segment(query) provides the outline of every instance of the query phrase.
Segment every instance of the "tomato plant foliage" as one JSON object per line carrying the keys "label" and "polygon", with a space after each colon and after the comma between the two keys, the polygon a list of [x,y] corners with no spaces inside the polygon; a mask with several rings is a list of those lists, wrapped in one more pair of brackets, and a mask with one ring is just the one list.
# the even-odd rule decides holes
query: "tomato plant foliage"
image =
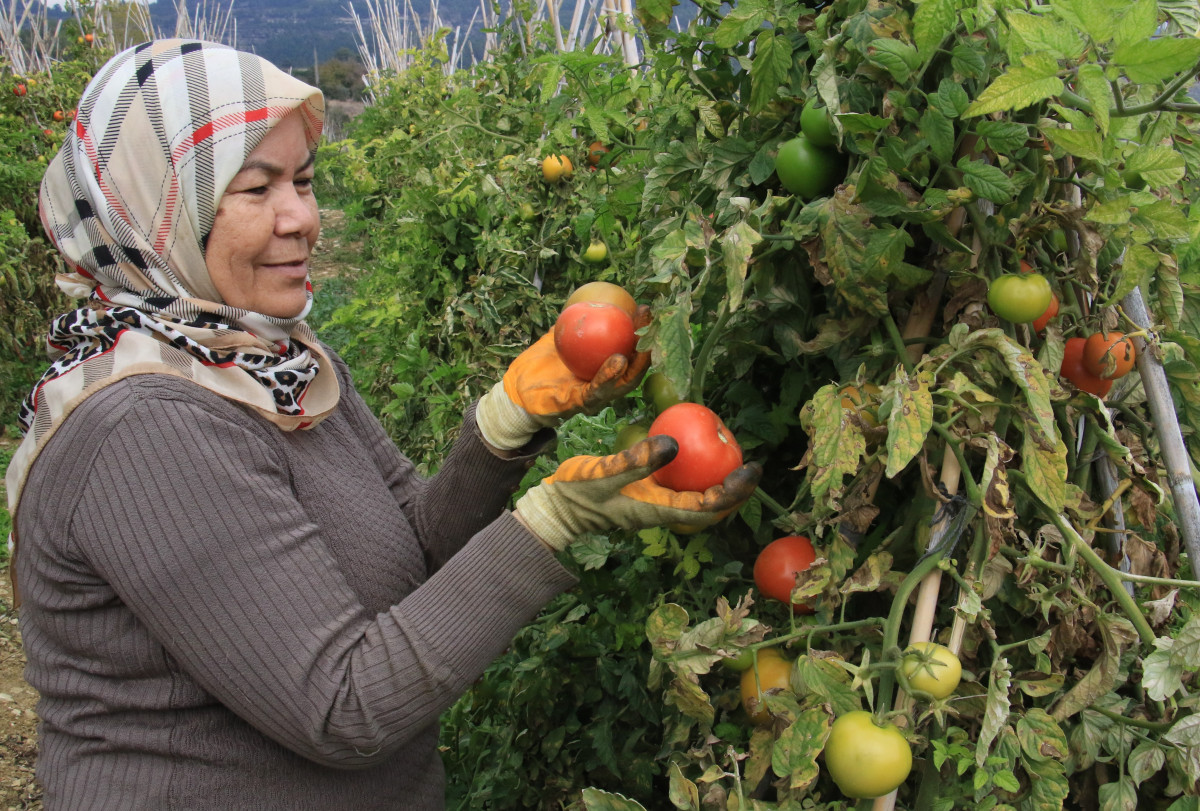
{"label": "tomato plant foliage", "polygon": [[[463,409],[530,340],[546,332],[572,289],[597,278],[622,285],[655,313],[640,345],[651,351],[658,382],[722,415],[749,459],[765,465],[760,491],[736,516],[693,535],[658,529],[581,540],[567,555],[582,584],[548,608],[444,721],[452,806],[507,808],[847,808],[821,757],[835,717],[866,709],[899,727],[913,748],[914,773],[897,788],[901,807],[1006,809],[1129,808],[1131,796],[1191,808],[1200,778],[1192,674],[1200,664],[1198,602],[1144,388],[1131,372],[1098,399],[1061,375],[1067,341],[1105,330],[1139,331],[1124,306],[1136,292],[1152,314],[1146,336],[1164,367],[1194,466],[1200,413],[1200,296],[1197,104],[1186,95],[1200,60],[1199,10],[1183,0],[1060,0],[1050,3],[871,0],[702,2],[686,27],[671,27],[672,1],[637,3],[643,61],[634,69],[603,53],[557,51],[552,33],[521,9],[492,60],[457,75],[443,70],[440,39],[415,55],[412,69],[387,81],[347,142],[324,149],[325,176],[371,235],[368,276],[328,327],[401,445],[433,470]],[[954,643],[965,674],[955,693],[932,702],[899,700],[894,674],[913,618],[907,600],[928,571],[942,572],[934,640]],[[801,133],[804,105],[825,107],[840,174],[833,189],[802,200],[779,184],[778,149]],[[781,533],[810,536],[817,556],[791,592],[814,612],[799,616],[753,589],[756,554]],[[987,306],[987,287],[1024,263],[1039,268],[1061,307],[1043,330],[1000,320]],[[739,676],[721,661],[773,647],[787,650],[792,688],[762,697],[771,723],[754,727],[739,702]],[[607,452],[619,425],[654,418],[654,392],[645,391],[564,429],[557,454]],[[610,146],[595,168],[550,186],[541,177],[541,159],[560,153],[585,168],[594,142]],[[581,263],[578,249],[599,240],[610,248],[602,265]],[[849,389],[870,393],[870,419],[842,402]]]}

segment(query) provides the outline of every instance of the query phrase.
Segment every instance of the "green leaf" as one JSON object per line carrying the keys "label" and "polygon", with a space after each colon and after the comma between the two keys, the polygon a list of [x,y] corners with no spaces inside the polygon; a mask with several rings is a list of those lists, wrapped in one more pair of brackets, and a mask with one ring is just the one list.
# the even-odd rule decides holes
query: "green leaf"
{"label": "green leaf", "polygon": [[721,236],[722,255],[726,274],[726,285],[730,313],[736,312],[743,298],[743,282],[746,276],[750,259],[753,253],[754,246],[762,241],[761,235],[742,220],[728,229]]}
{"label": "green leaf", "polygon": [[1077,73],[1077,77],[1079,88],[1082,94],[1092,105],[1091,113],[1096,122],[1101,134],[1106,135],[1109,129],[1110,121],[1110,108],[1112,104],[1112,94],[1111,85],[1105,77],[1101,66],[1089,63],[1079,66]]}
{"label": "green leaf", "polygon": [[1125,195],[1102,202],[1097,202],[1090,208],[1085,216],[1086,220],[1107,225],[1119,225],[1129,222],[1132,215],[1131,200],[1129,196]]}
{"label": "green leaf", "polygon": [[1058,75],[1059,66],[1052,57],[1040,54],[1030,54],[1020,65],[1012,66],[992,82],[968,108],[965,112],[966,117],[980,116],[996,112],[1021,110],[1033,104],[1061,93],[1064,86]]}
{"label": "green leaf", "polygon": [[975,129],[978,135],[986,140],[993,151],[999,154],[1005,154],[1013,152],[1025,145],[1029,139],[1030,135],[1028,125],[1013,121],[994,121],[986,120],[979,122]]}
{"label": "green leaf", "polygon": [[788,786],[793,791],[806,789],[815,781],[819,772],[817,758],[824,747],[832,722],[830,714],[822,708],[813,708],[801,712],[791,724],[781,733],[772,752],[772,769],[777,776],[788,778]]}
{"label": "green leaf", "polygon": [[890,124],[889,120],[875,115],[856,113],[843,113],[838,116],[839,121],[847,133],[871,133],[881,131]]}
{"label": "green leaf", "polygon": [[1039,761],[1049,759],[1063,760],[1070,753],[1066,735],[1058,723],[1041,708],[1034,707],[1029,709],[1018,719],[1016,731],[1024,757]]}
{"label": "green leaf", "polygon": [[950,78],[941,79],[937,93],[929,97],[929,102],[949,118],[957,118],[962,116],[970,105],[970,99],[964,87],[959,83]]}
{"label": "green leaf", "polygon": [[582,791],[582,800],[587,811],[646,811],[644,807],[639,803],[622,795],[608,792],[594,788],[587,788]]}
{"label": "green leaf", "polygon": [[1133,783],[1126,779],[1105,784],[1100,786],[1098,791],[1100,807],[1100,811],[1136,811],[1138,804],[1137,792]]}
{"label": "green leaf", "polygon": [[1103,158],[1103,140],[1099,132],[1087,132],[1078,130],[1061,128],[1048,128],[1043,131],[1045,135],[1054,145],[1063,149],[1072,155],[1086,160],[1099,161]]}
{"label": "green leaf", "polygon": [[1129,755],[1127,762],[1127,771],[1134,784],[1138,785],[1161,770],[1165,763],[1165,753],[1162,746],[1152,741],[1143,741]]}
{"label": "green leaf", "polygon": [[679,811],[699,811],[700,807],[699,791],[696,784],[684,776],[678,762],[671,764],[669,779],[669,800]]}
{"label": "green leaf", "polygon": [[790,41],[787,37],[777,35],[775,31],[762,31],[755,41],[755,54],[750,68],[751,78],[751,97],[750,102],[751,112],[760,112],[777,97],[778,87],[784,82],[791,68],[793,49]]}
{"label": "green leaf", "polygon": [[963,174],[963,184],[977,195],[998,204],[1008,203],[1016,192],[1016,188],[1011,178],[997,167],[965,156],[958,161],[957,167]]}
{"label": "green leaf", "polygon": [[1178,242],[1191,239],[1191,227],[1186,214],[1177,203],[1169,199],[1163,199],[1149,205],[1139,206],[1133,218],[1133,222],[1149,230],[1155,239]]}
{"label": "green leaf", "polygon": [[1116,46],[1149,39],[1155,34],[1158,26],[1158,3],[1154,0],[1136,0],[1119,19],[1114,32],[1113,41]]}
{"label": "green leaf", "polygon": [[957,7],[956,0],[918,0],[916,10],[913,16],[913,36],[918,52],[926,61],[941,43],[954,29],[957,23]]}
{"label": "green leaf", "polygon": [[916,48],[904,41],[888,38],[879,38],[872,42],[868,49],[868,60],[888,71],[897,83],[905,83],[919,66],[921,61]]}
{"label": "green leaf", "polygon": [[836,716],[862,708],[861,695],[853,689],[849,673],[831,660],[802,655],[795,660],[793,671],[793,683],[799,695],[812,695],[820,699],[822,703],[828,704]]}
{"label": "green leaf", "polygon": [[941,163],[948,163],[952,161],[955,138],[954,133],[954,126],[946,115],[935,107],[930,107],[921,115],[920,126],[921,134],[929,144],[934,155]]}
{"label": "green leaf", "polygon": [[769,4],[760,0],[742,0],[728,12],[717,27],[713,34],[713,41],[720,48],[729,49],[747,40],[766,20],[770,12]]}
{"label": "green leaf", "polygon": [[1159,256],[1157,252],[1144,245],[1133,244],[1127,247],[1122,262],[1117,284],[1113,286],[1112,292],[1105,303],[1112,304],[1119,302],[1129,293],[1146,282],[1157,269],[1159,265]]}
{"label": "green leaf", "polygon": [[1100,0],[1057,0],[1051,7],[1054,12],[1073,27],[1087,33],[1097,44],[1106,42],[1111,38],[1115,24],[1114,20],[1117,7],[1111,3]]}
{"label": "green leaf", "polygon": [[992,743],[1008,723],[1011,704],[1009,693],[1011,682],[1011,668],[1006,658],[1000,657],[993,661],[990,669],[987,694],[983,722],[976,743],[975,757],[977,766],[982,769],[987,759]]}
{"label": "green leaf", "polygon": [[1130,80],[1139,83],[1152,83],[1175,77],[1178,73],[1193,67],[1200,58],[1200,39],[1193,37],[1185,39],[1164,37],[1157,39],[1149,39],[1117,47],[1112,54],[1112,64],[1123,69]]}
{"label": "green leaf", "polygon": [[1138,173],[1151,187],[1158,187],[1172,185],[1183,178],[1186,172],[1186,165],[1182,155],[1170,147],[1161,145],[1140,146],[1130,155],[1126,163],[1126,171]]}
{"label": "green leaf", "polygon": [[932,380],[932,371],[922,371],[913,376],[908,375],[902,366],[897,366],[890,385],[892,393],[892,408],[888,418],[887,462],[885,474],[889,478],[893,478],[905,468],[919,453],[933,424],[933,403],[930,387]]}
{"label": "green leaf", "polygon": [[1046,52],[1059,59],[1076,60],[1083,54],[1086,44],[1078,29],[1045,15],[1036,15],[1020,11],[1009,11],[1005,18],[1014,32],[1020,37],[1027,47],[1027,52]]}

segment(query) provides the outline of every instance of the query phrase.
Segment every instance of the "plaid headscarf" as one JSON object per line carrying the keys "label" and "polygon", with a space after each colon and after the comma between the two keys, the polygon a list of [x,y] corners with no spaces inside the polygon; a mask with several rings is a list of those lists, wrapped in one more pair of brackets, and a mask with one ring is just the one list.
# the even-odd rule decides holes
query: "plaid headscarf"
{"label": "plaid headscarf", "polygon": [[85,91],[67,137],[43,178],[39,209],[44,228],[72,271],[58,276],[58,286],[70,296],[87,299],[84,306],[55,318],[47,341],[53,363],[23,404],[20,419],[26,434],[6,473],[9,507],[14,516],[25,479],[37,454],[73,409],[89,395],[132,374],[161,373],[186,378],[226,398],[246,404],[283,430],[310,428],[333,410],[340,396],[335,373],[305,321],[313,297],[298,316],[285,320],[224,305],[205,266],[205,247],[223,192],[267,132],[295,110],[301,113],[310,149],[315,149],[325,117],[321,91],[294,78],[259,57],[214,43],[170,38],[140,45],[116,55],[98,72]]}

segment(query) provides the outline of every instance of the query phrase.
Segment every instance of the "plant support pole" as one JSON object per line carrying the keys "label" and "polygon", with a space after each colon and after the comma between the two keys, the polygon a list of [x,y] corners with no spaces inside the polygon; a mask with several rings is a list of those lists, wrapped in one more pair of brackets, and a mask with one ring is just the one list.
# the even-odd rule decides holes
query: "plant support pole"
{"label": "plant support pole", "polygon": [[[1191,471],[1190,461],[1174,408],[1165,372],[1160,361],[1142,337],[1135,336],[1136,361],[1161,449],[1175,508],[1175,518],[1181,532],[1194,577],[1200,581],[1200,505]],[[1125,313],[1140,329],[1148,329],[1152,322],[1140,289],[1136,287],[1122,302]]]}

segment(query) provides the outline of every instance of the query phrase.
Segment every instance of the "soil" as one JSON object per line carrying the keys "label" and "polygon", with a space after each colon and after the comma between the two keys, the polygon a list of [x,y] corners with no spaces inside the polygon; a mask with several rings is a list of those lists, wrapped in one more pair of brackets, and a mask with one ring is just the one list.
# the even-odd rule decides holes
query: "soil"
{"label": "soil", "polygon": [[[37,751],[37,693],[23,678],[24,659],[16,613],[12,606],[12,594],[6,561],[0,554],[0,811],[42,811],[41,790],[35,781],[34,770]],[[344,241],[344,214],[338,209],[322,209],[322,234],[310,261],[310,273],[315,290],[331,277],[355,270],[346,263],[361,246]],[[17,441],[0,436],[0,446],[11,451]],[[0,505],[6,504],[2,474],[0,468]]]}

